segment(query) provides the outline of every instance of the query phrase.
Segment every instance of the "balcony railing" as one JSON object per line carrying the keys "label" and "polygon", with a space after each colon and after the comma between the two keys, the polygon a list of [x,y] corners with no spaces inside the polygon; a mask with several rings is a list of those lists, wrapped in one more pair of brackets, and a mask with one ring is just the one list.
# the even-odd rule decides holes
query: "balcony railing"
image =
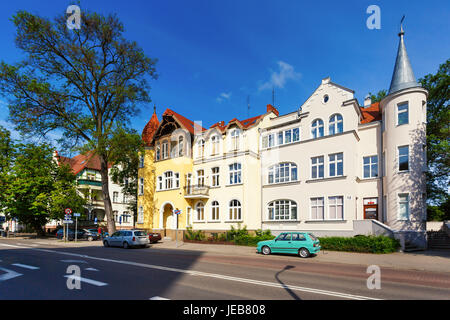
{"label": "balcony railing", "polygon": [[190,185],[192,186],[188,186],[184,187],[184,197],[187,198],[209,198],[209,191],[210,187],[209,186],[201,185]]}
{"label": "balcony railing", "polygon": [[101,188],[102,184],[101,180],[82,179],[78,179],[77,181],[79,185],[83,185],[100,186]]}

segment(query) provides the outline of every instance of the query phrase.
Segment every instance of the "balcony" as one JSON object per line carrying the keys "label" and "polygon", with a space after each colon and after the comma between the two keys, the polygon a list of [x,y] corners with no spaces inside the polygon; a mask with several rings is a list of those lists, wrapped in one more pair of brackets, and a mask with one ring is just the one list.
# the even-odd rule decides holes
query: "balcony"
{"label": "balcony", "polygon": [[86,179],[78,179],[77,181],[79,185],[83,185],[94,186],[100,187],[102,186],[102,182],[100,180]]}
{"label": "balcony", "polygon": [[192,186],[188,186],[184,187],[184,198],[189,199],[208,199],[209,197],[209,191],[210,187],[209,186],[201,185],[190,185]]}

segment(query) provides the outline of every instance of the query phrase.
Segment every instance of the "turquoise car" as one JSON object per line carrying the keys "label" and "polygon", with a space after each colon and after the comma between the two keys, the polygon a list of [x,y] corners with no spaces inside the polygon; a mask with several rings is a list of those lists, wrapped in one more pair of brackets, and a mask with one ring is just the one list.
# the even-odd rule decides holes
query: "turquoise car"
{"label": "turquoise car", "polygon": [[319,252],[321,248],[319,240],[311,233],[297,232],[283,232],[274,239],[272,240],[260,241],[257,245],[257,252],[266,255],[273,253],[281,253],[298,254],[300,257],[305,258],[309,257],[311,254],[315,254]]}

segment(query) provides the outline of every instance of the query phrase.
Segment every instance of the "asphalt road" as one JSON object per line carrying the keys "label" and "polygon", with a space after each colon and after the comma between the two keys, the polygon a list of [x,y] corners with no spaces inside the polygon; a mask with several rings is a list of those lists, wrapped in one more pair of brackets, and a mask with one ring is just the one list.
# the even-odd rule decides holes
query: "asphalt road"
{"label": "asphalt road", "polygon": [[[0,300],[18,299],[118,299],[225,300],[309,300],[338,299],[350,300],[383,299],[450,299],[450,273],[437,273],[399,270],[381,268],[380,289],[368,289],[367,284],[368,275],[367,267],[361,266],[314,262],[314,258],[306,259],[273,255],[268,257],[260,255],[242,257],[207,253],[199,251],[160,249],[156,243],[149,248],[140,249],[105,248],[100,244],[81,247],[64,247],[48,244],[40,244],[38,240],[10,240],[0,240]],[[70,285],[78,284],[80,288],[69,289]],[[73,269],[80,271],[76,275]]]}

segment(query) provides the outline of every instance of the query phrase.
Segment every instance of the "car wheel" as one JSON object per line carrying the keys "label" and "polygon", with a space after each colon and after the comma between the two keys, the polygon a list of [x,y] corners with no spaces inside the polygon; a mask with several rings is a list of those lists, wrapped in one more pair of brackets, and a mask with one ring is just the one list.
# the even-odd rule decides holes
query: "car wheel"
{"label": "car wheel", "polygon": [[105,240],[103,241],[104,247],[109,247],[109,244],[107,240]]}
{"label": "car wheel", "polygon": [[89,236],[88,239],[88,241],[93,241],[93,237],[91,236]]}
{"label": "car wheel", "polygon": [[129,249],[129,245],[128,242],[124,241],[126,242],[123,242],[123,248],[125,249]]}
{"label": "car wheel", "polygon": [[267,255],[271,254],[271,249],[267,246],[263,246],[261,250],[262,254]]}
{"label": "car wheel", "polygon": [[305,258],[309,257],[310,255],[310,254],[309,250],[305,248],[301,248],[298,253],[300,257]]}

